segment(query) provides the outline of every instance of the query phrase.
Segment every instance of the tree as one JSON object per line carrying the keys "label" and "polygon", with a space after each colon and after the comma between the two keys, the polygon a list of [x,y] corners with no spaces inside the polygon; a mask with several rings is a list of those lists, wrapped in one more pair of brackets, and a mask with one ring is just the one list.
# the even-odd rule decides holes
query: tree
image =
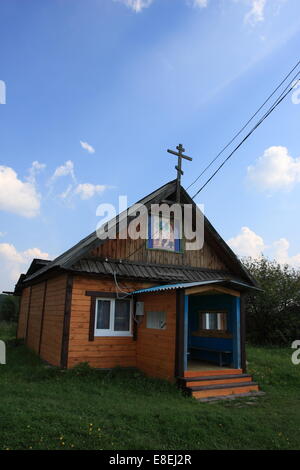
{"label": "tree", "polygon": [[286,265],[283,266],[276,262],[263,257],[259,259],[246,258],[242,261],[251,274],[257,281],[262,291],[255,291],[248,296],[246,310],[247,338],[250,342],[263,345],[267,344],[282,345],[289,345],[296,339],[300,339],[300,272]]}
{"label": "tree", "polygon": [[18,313],[18,300],[16,297],[8,295],[1,295],[0,298],[0,320],[6,321],[13,322],[17,321]]}

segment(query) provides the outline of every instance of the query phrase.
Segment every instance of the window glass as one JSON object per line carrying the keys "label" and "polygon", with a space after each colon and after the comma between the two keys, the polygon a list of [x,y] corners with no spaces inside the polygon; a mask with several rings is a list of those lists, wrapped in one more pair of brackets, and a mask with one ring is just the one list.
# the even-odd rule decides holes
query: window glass
{"label": "window glass", "polygon": [[97,321],[96,328],[99,329],[109,329],[110,327],[110,300],[97,300]]}
{"label": "window glass", "polygon": [[201,325],[202,323],[202,329],[207,330],[215,330],[226,331],[227,329],[227,316],[226,312],[207,312],[201,314],[202,318]]}
{"label": "window glass", "polygon": [[129,330],[130,322],[130,301],[117,299],[116,301],[115,299],[115,309],[114,326],[114,330],[117,331],[127,331]]}
{"label": "window glass", "polygon": [[166,329],[166,312],[147,312],[147,328],[160,329]]}

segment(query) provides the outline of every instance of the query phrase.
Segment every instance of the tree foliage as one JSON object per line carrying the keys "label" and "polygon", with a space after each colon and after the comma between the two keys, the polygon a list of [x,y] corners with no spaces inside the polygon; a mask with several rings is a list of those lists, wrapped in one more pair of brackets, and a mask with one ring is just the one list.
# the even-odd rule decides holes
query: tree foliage
{"label": "tree foliage", "polygon": [[254,344],[266,345],[267,344],[290,346],[291,342],[296,339],[300,339],[300,272],[287,265],[283,266],[276,262],[263,257],[259,259],[246,258],[242,261],[251,274],[257,281],[262,291],[257,291],[250,294],[247,299],[246,315],[247,329],[247,339]]}
{"label": "tree foliage", "polygon": [[18,317],[18,298],[10,295],[0,295],[0,321],[16,322]]}

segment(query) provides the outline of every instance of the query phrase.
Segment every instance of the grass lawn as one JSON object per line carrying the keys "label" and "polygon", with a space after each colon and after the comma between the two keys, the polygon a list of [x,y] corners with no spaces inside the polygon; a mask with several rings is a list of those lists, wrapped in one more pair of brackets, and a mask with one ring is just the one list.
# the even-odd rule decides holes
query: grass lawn
{"label": "grass lawn", "polygon": [[14,330],[2,324],[0,339],[7,340],[7,365],[0,365],[0,449],[151,449],[155,450],[198,449],[300,449],[300,367],[291,364],[291,349],[248,348],[249,371],[265,392],[265,396],[253,399],[246,398],[232,401],[212,403],[199,403],[194,399],[183,396],[175,386],[163,381],[151,379],[134,370],[114,370],[110,372],[99,372],[83,366],[69,371],[64,371],[44,365],[38,357],[21,345],[15,345],[13,340]]}

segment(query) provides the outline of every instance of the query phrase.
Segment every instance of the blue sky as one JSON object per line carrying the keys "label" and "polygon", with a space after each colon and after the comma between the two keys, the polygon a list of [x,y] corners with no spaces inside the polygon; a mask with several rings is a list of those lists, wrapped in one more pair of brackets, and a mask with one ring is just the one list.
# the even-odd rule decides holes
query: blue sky
{"label": "blue sky", "polygon": [[[174,158],[165,151],[182,142],[193,161],[184,163],[183,184],[186,188],[257,108],[299,59],[299,0],[43,0],[3,0],[0,4],[1,27],[0,36],[1,65],[0,78],[6,85],[6,104],[0,104],[0,258],[1,262],[0,289],[11,289],[20,272],[24,271],[33,257],[54,257],[94,230],[97,223],[96,208],[101,202],[117,204],[118,195],[127,195],[130,204],[175,177]],[[206,215],[238,254],[257,256],[262,251],[272,258],[300,267],[299,227],[300,191],[300,105],[296,96],[288,98],[255,133],[197,198],[197,202],[204,204]],[[205,177],[189,190],[193,196]]]}

